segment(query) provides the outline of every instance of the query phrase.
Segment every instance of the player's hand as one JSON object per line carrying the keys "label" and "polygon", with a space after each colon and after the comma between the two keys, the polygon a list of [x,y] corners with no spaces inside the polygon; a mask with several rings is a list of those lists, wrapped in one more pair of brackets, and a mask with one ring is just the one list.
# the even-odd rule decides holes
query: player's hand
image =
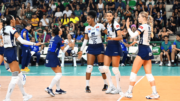
{"label": "player's hand", "polygon": [[112,40],[114,40],[110,37],[107,37],[107,41]]}
{"label": "player's hand", "polygon": [[43,45],[41,44],[43,43],[39,42],[34,45],[38,46]]}
{"label": "player's hand", "polygon": [[79,50],[77,59],[81,59],[82,55],[82,51],[80,51]]}

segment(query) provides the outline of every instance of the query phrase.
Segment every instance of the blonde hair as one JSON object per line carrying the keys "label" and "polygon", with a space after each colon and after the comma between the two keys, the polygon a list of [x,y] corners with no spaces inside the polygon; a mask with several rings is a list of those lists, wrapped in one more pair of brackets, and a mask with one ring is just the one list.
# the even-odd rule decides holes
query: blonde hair
{"label": "blonde hair", "polygon": [[149,16],[148,13],[144,11],[140,13],[142,16],[143,18],[144,16],[147,20],[147,25],[148,23],[151,27],[151,37],[153,38],[154,37],[153,30],[153,18],[150,14]]}

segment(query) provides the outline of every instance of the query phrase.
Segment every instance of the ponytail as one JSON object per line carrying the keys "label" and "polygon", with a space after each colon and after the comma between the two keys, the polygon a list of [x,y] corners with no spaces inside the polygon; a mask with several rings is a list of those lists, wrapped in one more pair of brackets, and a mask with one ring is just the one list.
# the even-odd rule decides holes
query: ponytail
{"label": "ponytail", "polygon": [[155,37],[154,36],[153,29],[153,19],[151,15],[149,15],[148,18],[147,22],[151,27],[151,38]]}
{"label": "ponytail", "polygon": [[115,18],[113,16],[112,23],[112,32],[114,32],[114,22]]}

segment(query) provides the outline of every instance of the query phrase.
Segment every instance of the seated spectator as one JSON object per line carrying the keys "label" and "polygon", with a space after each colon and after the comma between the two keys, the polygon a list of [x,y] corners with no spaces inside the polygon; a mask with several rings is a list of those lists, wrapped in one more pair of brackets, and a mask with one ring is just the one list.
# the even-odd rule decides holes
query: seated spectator
{"label": "seated spectator", "polygon": [[176,39],[173,44],[171,56],[172,63],[171,64],[173,67],[174,65],[175,56],[177,53],[179,58],[180,46],[180,34],[177,34]]}
{"label": "seated spectator", "polygon": [[73,37],[75,34],[75,26],[73,22],[70,22],[70,26],[66,26],[68,27],[67,30],[67,34],[71,34]]}
{"label": "seated spectator", "polygon": [[58,6],[56,7],[60,9],[60,12],[63,12],[65,9],[63,4],[59,1],[58,2]]}
{"label": "seated spectator", "polygon": [[116,0],[115,5],[115,10],[117,10],[119,6],[123,8],[121,9],[126,9],[126,6],[124,2],[121,1],[123,0],[119,0],[119,3],[118,0]]}
{"label": "seated spectator", "polygon": [[90,9],[91,10],[95,10],[95,6],[93,2],[93,0],[89,0],[88,6]]}
{"label": "seated spectator", "polygon": [[36,27],[36,32],[34,34],[36,35],[34,35],[37,42],[37,39],[43,35],[43,30],[46,29],[42,26],[42,22],[40,20],[38,27]]}
{"label": "seated spectator", "polygon": [[16,12],[17,14],[15,3],[14,5],[14,1],[11,1],[11,3],[9,7],[8,5],[9,14],[14,16],[15,18],[16,16]]}
{"label": "seated spectator", "polygon": [[47,12],[47,8],[44,4],[43,7],[41,10],[43,13],[44,14],[48,13]]}
{"label": "seated spectator", "polygon": [[138,18],[139,14],[137,10],[136,9],[134,16],[134,21],[138,20]]}
{"label": "seated spectator", "polygon": [[42,1],[40,1],[40,3],[38,7],[41,9],[43,9],[43,5],[44,6]]}
{"label": "seated spectator", "polygon": [[118,18],[119,16],[121,20],[124,19],[124,13],[123,9],[119,6],[116,11],[116,13],[118,14]]}
{"label": "seated spectator", "polygon": [[[36,66],[39,66],[38,62],[39,63],[40,56],[41,54],[40,53],[39,46],[32,45],[34,46],[30,46],[31,50],[31,51],[36,52],[32,55],[35,56],[36,56]],[[39,41],[35,41],[35,38],[33,37],[31,38],[31,42],[39,43],[37,42]]]}
{"label": "seated spectator", "polygon": [[157,11],[154,7],[152,14],[152,16],[154,19],[157,18]]}
{"label": "seated spectator", "polygon": [[5,13],[6,9],[6,7],[4,3],[2,2],[0,6],[0,13],[3,14]]}
{"label": "seated spectator", "polygon": [[45,26],[49,26],[49,19],[46,18],[46,14],[43,14],[43,17],[40,21],[42,22],[42,26],[45,27]]}
{"label": "seated spectator", "polygon": [[144,4],[146,3],[141,0],[138,0],[136,3],[136,5],[140,5],[142,8],[143,3]]}
{"label": "seated spectator", "polygon": [[67,13],[63,14],[63,19],[62,17],[61,22],[64,26],[65,25],[69,24],[70,20],[69,22],[69,18],[67,18],[67,14],[65,14]]}
{"label": "seated spectator", "polygon": [[62,16],[63,18],[63,14],[60,10],[60,8],[57,8],[57,11],[54,16],[55,18],[54,19],[54,23],[57,22],[59,22],[61,18]]}
{"label": "seated spectator", "polygon": [[132,14],[130,10],[129,5],[126,5],[126,11],[124,12],[125,18],[131,17],[131,13]]}
{"label": "seated spectator", "polygon": [[26,8],[30,8],[31,12],[33,10],[33,6],[28,2],[26,6]]}
{"label": "seated spectator", "polygon": [[[132,32],[135,32],[137,29],[135,24],[134,24],[130,26],[132,27],[131,28]],[[138,35],[136,38],[130,38],[129,42],[139,41],[137,40],[139,40],[138,37],[139,39]],[[124,32],[127,32],[127,29],[124,29]]]}
{"label": "seated spectator", "polygon": [[65,10],[64,9],[63,14],[66,14],[68,18],[71,16],[72,12],[73,11],[69,10],[68,5]]}
{"label": "seated spectator", "polygon": [[80,22],[80,24],[78,28],[80,31],[80,33],[84,33],[85,27],[83,24],[83,22]]}
{"label": "seated spectator", "polygon": [[71,0],[68,5],[67,5],[69,9],[70,10],[74,11],[75,9],[73,6],[73,2]]}
{"label": "seated spectator", "polygon": [[30,12],[30,8],[27,8],[27,12],[25,14],[27,19],[31,20],[33,13],[31,10]]}
{"label": "seated spectator", "polygon": [[109,0],[108,5],[109,10],[116,12],[115,11],[115,4],[116,3],[112,2],[112,0]]}
{"label": "seated spectator", "polygon": [[43,13],[38,6],[37,9],[35,12],[38,18],[41,19],[43,15]]}
{"label": "seated spectator", "polygon": [[31,23],[33,27],[37,27],[39,22],[39,18],[37,16],[35,12],[33,15],[33,18],[31,19]]}
{"label": "seated spectator", "polygon": [[79,17],[79,19],[81,19],[82,11],[81,9],[80,11],[80,6],[78,4],[76,7],[76,11],[75,9],[74,12],[75,16]]}
{"label": "seated spectator", "polygon": [[157,8],[156,7],[157,12],[160,12],[162,18],[163,18],[165,24],[166,22],[166,12],[165,7],[164,9],[161,2]]}
{"label": "seated spectator", "polygon": [[104,4],[103,5],[102,0],[99,0],[99,3],[97,4],[97,8],[101,14],[103,14]]}
{"label": "seated spectator", "polygon": [[22,23],[22,20],[17,16],[15,19],[16,23],[15,25],[17,25],[15,27],[19,34],[20,32],[21,34],[21,30],[23,29]]}
{"label": "seated spectator", "polygon": [[106,4],[104,11],[103,9],[103,14],[107,13],[109,10],[108,4],[107,6]]}
{"label": "seated spectator", "polygon": [[171,66],[170,56],[171,52],[171,48],[172,50],[171,45],[171,41],[170,43],[169,38],[166,34],[163,38],[164,40],[165,41],[161,43],[161,48],[160,61],[161,61],[159,65],[160,66],[164,65],[163,64],[163,56],[167,56],[168,60],[168,66]]}
{"label": "seated spectator", "polygon": [[163,19],[160,14],[160,12],[157,13],[157,18],[154,19],[159,22],[157,23],[162,25],[163,23]]}
{"label": "seated spectator", "polygon": [[155,20],[154,23],[154,28],[158,28],[156,29],[158,30],[162,29],[162,24],[161,26],[157,20]]}
{"label": "seated spectator", "polygon": [[70,19],[70,23],[71,21],[76,25],[80,24],[79,23],[79,18],[77,16],[76,17],[74,13],[72,13]]}
{"label": "seated spectator", "polygon": [[160,41],[158,34],[158,32],[157,28],[154,28],[153,30],[154,36],[152,40],[153,41]]}
{"label": "seated spectator", "polygon": [[49,7],[47,13],[47,18],[48,18],[50,23],[53,21],[53,17],[54,18],[52,9]]}
{"label": "seated spectator", "polygon": [[151,5],[153,9],[155,6],[155,2],[152,0],[148,0],[147,2],[146,0],[146,5],[148,8],[150,4]]}
{"label": "seated spectator", "polygon": [[75,38],[76,42],[83,42],[83,41],[84,35],[83,37],[83,32],[80,31],[80,29],[78,29],[77,33],[74,38]]}
{"label": "seated spectator", "polygon": [[54,12],[56,10],[56,6],[54,2],[54,0],[52,0],[50,4],[49,5],[49,6]]}
{"label": "seated spectator", "polygon": [[180,4],[179,6],[178,0],[175,0],[173,7],[173,10],[178,9],[180,9]]}
{"label": "seated spectator", "polygon": [[163,29],[159,31],[158,37],[159,36],[161,40],[164,40],[163,38],[165,37],[163,36],[169,36],[169,34],[173,34],[173,32],[172,31],[168,29],[166,31],[166,27],[163,27]]}
{"label": "seated spectator", "polygon": [[83,3],[83,0],[80,0],[79,5],[81,10],[84,11],[85,11],[86,7],[85,9],[85,3]]}
{"label": "seated spectator", "polygon": [[173,13],[172,12],[172,17],[175,19],[177,19],[178,15],[178,9],[175,9]]}
{"label": "seated spectator", "polygon": [[31,0],[26,0],[25,5],[26,3],[26,7],[27,6],[29,2],[30,6],[33,6],[33,1]]}
{"label": "seated spectator", "polygon": [[164,0],[158,0],[156,4],[158,8],[162,3],[162,8],[165,8],[165,4]]}
{"label": "seated spectator", "polygon": [[176,26],[177,28],[176,23],[176,22],[174,18],[172,17],[171,16],[169,23],[166,23],[170,25],[167,27],[169,27],[171,31],[175,32],[176,30]]}
{"label": "seated spectator", "polygon": [[115,16],[115,21],[119,22],[120,20],[120,18],[116,12],[115,14],[114,18]]}
{"label": "seated spectator", "polygon": [[139,4],[138,4],[136,9],[135,12],[138,11],[138,14],[143,11],[141,8],[142,6]]}
{"label": "seated spectator", "polygon": [[25,15],[26,9],[25,4],[23,2],[20,8],[20,16],[23,17],[21,16]]}

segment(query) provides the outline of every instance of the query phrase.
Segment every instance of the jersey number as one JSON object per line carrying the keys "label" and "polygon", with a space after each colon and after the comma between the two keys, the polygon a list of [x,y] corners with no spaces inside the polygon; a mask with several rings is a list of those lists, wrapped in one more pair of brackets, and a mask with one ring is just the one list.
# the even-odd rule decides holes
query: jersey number
{"label": "jersey number", "polygon": [[49,48],[52,48],[52,43],[54,42],[50,42],[49,44]]}
{"label": "jersey number", "polygon": [[[93,39],[92,37],[93,44],[97,44],[97,43],[96,39],[98,38],[94,37]],[[96,36],[95,35],[95,32],[93,32],[92,34],[91,32],[92,36]]]}
{"label": "jersey number", "polygon": [[151,27],[148,27],[149,31],[148,29],[148,40],[150,43],[151,37]]}

